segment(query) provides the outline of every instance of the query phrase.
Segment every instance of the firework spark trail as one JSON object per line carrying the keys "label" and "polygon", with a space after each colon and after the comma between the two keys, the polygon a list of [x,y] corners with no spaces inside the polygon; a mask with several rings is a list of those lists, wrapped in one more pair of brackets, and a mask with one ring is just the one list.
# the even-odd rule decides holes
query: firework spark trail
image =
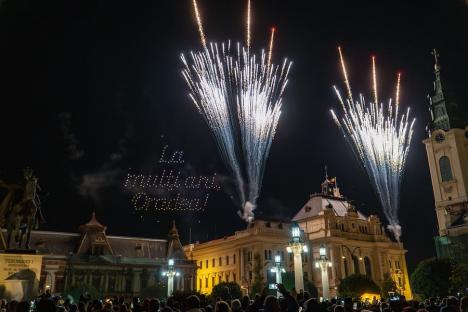
{"label": "firework spark trail", "polygon": [[[230,45],[221,44],[221,52],[216,44],[210,44],[210,47],[199,52],[191,53],[189,59],[182,55],[182,61],[184,65],[183,75],[191,90],[191,97],[195,105],[204,117],[214,134],[221,154],[226,164],[233,172],[236,177],[238,189],[243,209],[242,218],[249,222],[253,220],[256,203],[260,189],[265,165],[276,129],[281,112],[282,100],[282,95],[287,84],[287,78],[291,64],[287,59],[281,65],[267,64],[267,55],[263,50],[259,56],[249,53],[249,48],[238,44],[235,52],[231,53]],[[244,193],[244,187],[238,153],[242,152],[249,185],[247,198]],[[236,127],[239,127],[241,146],[236,146]]]}
{"label": "firework spark trail", "polygon": [[396,101],[396,105],[398,108],[399,104],[400,92],[400,87],[401,73],[398,73],[397,77],[396,94],[396,98],[395,96]]}
{"label": "firework spark trail", "polygon": [[227,67],[232,66],[232,59],[228,53],[230,47],[228,42],[227,46],[222,43],[220,52],[217,44],[212,44],[200,52],[191,52],[189,60],[183,55],[180,56],[185,68],[182,73],[191,91],[190,97],[199,111],[202,115],[212,131],[215,137],[217,145],[223,160],[227,166],[233,173],[236,181],[236,185],[241,202],[245,203],[245,196],[244,187],[239,160],[236,151],[236,141],[230,101],[231,91],[231,80],[229,74],[230,69]]}
{"label": "firework spark trail", "polygon": [[269,44],[268,55],[268,60],[267,64],[270,65],[271,63],[273,48],[274,41],[275,27],[272,27],[271,30],[270,40]]}
{"label": "firework spark trail", "polygon": [[348,97],[351,102],[352,102],[353,98],[350,84],[344,60],[341,49],[341,47],[338,47],[339,54],[340,58],[341,68],[342,66],[342,72],[344,77],[344,81],[347,88],[348,93]]}
{"label": "firework spark trail", "polygon": [[402,116],[398,112],[398,104],[394,109],[390,100],[387,105],[374,102],[366,103],[364,97],[360,96],[359,100],[352,102],[352,99],[348,99],[344,102],[338,90],[335,88],[342,110],[342,118],[338,118],[336,113],[331,110],[333,120],[342,131],[345,137],[362,163],[379,197],[385,216],[389,223],[388,227],[393,233],[396,239],[400,241],[401,231],[398,216],[399,199],[401,182],[413,132],[413,127],[415,120],[409,121],[410,108]]}
{"label": "firework spark trail", "polygon": [[285,59],[281,65],[269,64],[265,52],[261,52],[259,56],[249,54],[248,49],[238,47],[238,60],[235,64],[234,73],[237,85],[237,109],[247,175],[249,182],[249,192],[248,197],[249,203],[255,207],[261,186],[265,165],[281,113],[282,101],[282,96],[288,81],[287,79],[292,62]]}
{"label": "firework spark trail", "polygon": [[250,49],[251,41],[251,2],[252,1],[248,0],[247,5],[247,10],[246,29],[246,41],[247,49]]}
{"label": "firework spark trail", "polygon": [[375,56],[372,56],[372,76],[373,86],[374,98],[374,102],[378,104],[379,103],[378,99],[377,76],[376,69]]}
{"label": "firework spark trail", "polygon": [[203,47],[206,48],[206,38],[204,32],[202,23],[199,11],[198,9],[197,0],[193,0],[193,6],[196,20],[201,41]]}

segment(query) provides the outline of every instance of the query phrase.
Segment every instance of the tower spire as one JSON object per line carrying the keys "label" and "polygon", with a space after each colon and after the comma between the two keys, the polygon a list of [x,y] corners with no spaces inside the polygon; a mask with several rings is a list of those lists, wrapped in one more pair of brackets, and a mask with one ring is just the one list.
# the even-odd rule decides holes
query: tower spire
{"label": "tower spire", "polygon": [[430,131],[441,129],[446,131],[451,128],[446,102],[442,87],[440,71],[439,55],[435,47],[431,53],[434,57],[434,73],[435,77],[434,84],[434,90],[433,95],[429,96],[430,104],[431,120]]}

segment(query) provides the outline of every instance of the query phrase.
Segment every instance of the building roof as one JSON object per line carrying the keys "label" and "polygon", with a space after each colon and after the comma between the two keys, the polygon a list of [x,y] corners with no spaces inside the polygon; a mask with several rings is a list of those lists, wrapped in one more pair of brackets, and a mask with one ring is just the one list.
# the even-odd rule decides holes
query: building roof
{"label": "building roof", "polygon": [[[347,215],[349,209],[353,209],[353,207],[346,199],[342,198],[333,197],[320,194],[313,194],[309,200],[299,211],[291,220],[296,221],[317,216],[322,215],[324,211],[330,209],[334,212],[336,216],[340,216],[342,217]],[[367,218],[364,214],[356,210],[358,219],[367,220]]]}

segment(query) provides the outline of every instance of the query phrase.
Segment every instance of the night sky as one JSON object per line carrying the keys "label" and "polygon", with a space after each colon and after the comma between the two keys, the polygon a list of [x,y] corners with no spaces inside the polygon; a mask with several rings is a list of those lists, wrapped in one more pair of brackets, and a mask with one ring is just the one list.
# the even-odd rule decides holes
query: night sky
{"label": "night sky", "polygon": [[[201,48],[189,0],[165,1],[140,1],[104,0],[65,1],[5,0],[0,7],[0,90],[1,115],[0,179],[20,181],[22,169],[28,166],[34,168],[44,193],[43,210],[47,223],[40,228],[63,231],[77,231],[77,226],[88,221],[92,211],[96,211],[98,219],[107,226],[109,234],[165,238],[172,219],[176,220],[184,243],[188,242],[191,227],[193,241],[203,241],[231,234],[245,226],[237,215],[229,176],[218,154],[214,139],[204,121],[188,98],[188,89],[181,75],[180,53]],[[392,97],[397,70],[402,72],[402,106],[410,105],[416,119],[415,132],[402,188],[400,216],[410,269],[420,260],[435,255],[433,237],[437,232],[431,183],[424,146],[421,142],[427,135],[425,128],[429,120],[427,93],[432,91],[433,59],[430,52],[434,47],[439,50],[444,85],[454,100],[466,106],[468,94],[466,90],[468,67],[468,6],[462,0],[418,1],[399,0],[387,1],[291,1],[253,0],[253,49],[266,47],[269,28],[275,24],[277,31],[274,59],[288,57],[294,62],[279,125],[266,168],[257,214],[276,218],[292,217],[309,198],[309,194],[320,191],[326,165],[331,176],[337,176],[342,193],[364,212],[378,214],[384,220],[369,180],[331,119],[328,110],[338,104],[330,86],[336,84],[344,89],[338,64],[337,45],[343,46],[354,91],[370,94],[370,55],[377,55],[381,98]],[[143,173],[162,171],[158,162],[163,145],[184,151],[186,163],[181,167],[186,175],[211,175],[216,172],[221,178],[222,190],[211,195],[204,213],[161,213],[141,219],[133,211],[131,201],[132,193],[123,186],[128,169]],[[245,1],[198,0],[208,41],[243,40]]]}

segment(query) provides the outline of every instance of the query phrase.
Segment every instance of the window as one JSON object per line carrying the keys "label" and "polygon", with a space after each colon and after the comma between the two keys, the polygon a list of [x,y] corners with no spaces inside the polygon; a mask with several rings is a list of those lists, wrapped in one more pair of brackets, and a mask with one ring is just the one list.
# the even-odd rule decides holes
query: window
{"label": "window", "polygon": [[226,265],[229,265],[229,256],[226,256]]}
{"label": "window", "polygon": [[354,269],[354,273],[360,274],[359,260],[358,259],[354,254],[352,257]]}
{"label": "window", "polygon": [[218,262],[219,264],[217,265],[222,266],[222,257],[219,257],[219,261]]}
{"label": "window", "polygon": [[199,279],[199,287],[198,288],[199,290],[202,289],[202,279]]}
{"label": "window", "polygon": [[222,277],[220,274],[218,277],[218,283],[221,283],[222,281]]}
{"label": "window", "polygon": [[216,286],[215,285],[215,278],[216,277],[212,276],[212,287]]}
{"label": "window", "polygon": [[233,264],[236,264],[236,256],[234,253],[233,258]]}
{"label": "window", "polygon": [[346,257],[343,261],[344,267],[344,277],[347,277],[349,273],[348,270],[348,265]]}
{"label": "window", "polygon": [[365,258],[364,256],[364,262],[366,275],[370,278],[372,278],[372,272],[371,263],[370,259],[366,256]]}
{"label": "window", "polygon": [[201,270],[203,267],[203,263],[201,260],[199,264],[200,268]]}
{"label": "window", "polygon": [[208,278],[205,278],[205,288],[208,288],[209,287],[208,282]]}
{"label": "window", "polygon": [[212,261],[212,267],[215,267],[215,258],[213,258]]}
{"label": "window", "polygon": [[439,160],[439,164],[442,181],[448,181],[453,180],[453,177],[450,163],[450,159],[446,156],[442,156]]}
{"label": "window", "polygon": [[208,268],[208,260],[206,260],[205,263],[206,264],[205,267]]}
{"label": "window", "polygon": [[268,259],[271,260],[272,258],[272,251],[270,250],[268,250]]}

